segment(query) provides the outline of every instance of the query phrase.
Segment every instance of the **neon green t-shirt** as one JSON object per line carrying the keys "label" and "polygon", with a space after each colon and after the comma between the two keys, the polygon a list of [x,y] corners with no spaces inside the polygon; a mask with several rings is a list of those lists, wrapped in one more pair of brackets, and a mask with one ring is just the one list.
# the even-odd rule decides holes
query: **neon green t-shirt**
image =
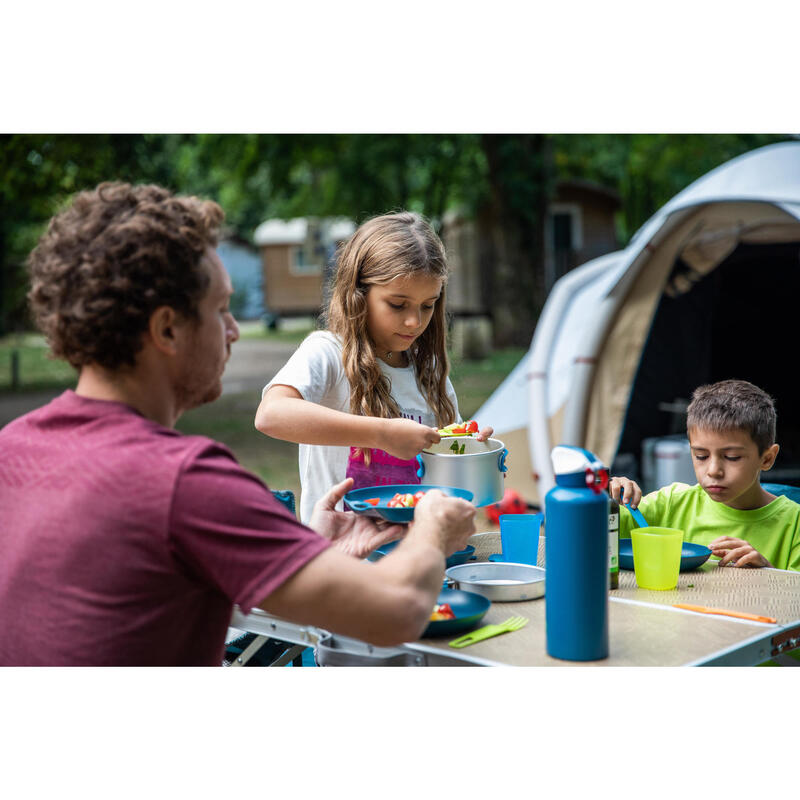
{"label": "neon green t-shirt", "polygon": [[[800,571],[800,505],[781,495],[766,506],[752,510],[737,510],[711,499],[700,485],[691,486],[681,483],[674,483],[642,498],[638,508],[650,525],[683,529],[685,541],[705,545],[721,536],[729,536],[746,540],[776,568]],[[623,505],[624,513],[620,513],[620,538],[629,538],[631,528],[637,527],[628,511]]]}

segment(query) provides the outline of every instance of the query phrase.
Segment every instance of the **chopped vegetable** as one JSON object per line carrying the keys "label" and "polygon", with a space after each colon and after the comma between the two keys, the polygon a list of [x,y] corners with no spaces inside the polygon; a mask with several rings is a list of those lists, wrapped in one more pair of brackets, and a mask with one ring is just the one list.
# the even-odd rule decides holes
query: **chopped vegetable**
{"label": "chopped vegetable", "polygon": [[437,432],[442,436],[465,436],[480,432],[478,424],[475,420],[470,420],[466,422],[455,423],[440,429]]}
{"label": "chopped vegetable", "polygon": [[455,619],[455,615],[451,607],[447,602],[442,604],[436,604],[430,617],[430,621],[435,621]]}
{"label": "chopped vegetable", "polygon": [[418,502],[426,492],[421,490],[415,494],[405,493],[396,493],[387,503],[387,508],[404,507],[415,507]]}
{"label": "chopped vegetable", "polygon": [[377,506],[379,504],[380,500],[379,498],[370,498],[365,500],[365,503],[366,502],[373,506]]}

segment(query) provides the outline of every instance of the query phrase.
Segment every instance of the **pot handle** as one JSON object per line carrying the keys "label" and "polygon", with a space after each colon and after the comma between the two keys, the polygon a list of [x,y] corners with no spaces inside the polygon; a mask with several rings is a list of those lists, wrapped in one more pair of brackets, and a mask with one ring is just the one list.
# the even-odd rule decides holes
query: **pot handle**
{"label": "pot handle", "polygon": [[422,459],[421,455],[417,454],[416,459],[418,464],[418,468],[416,473],[417,477],[421,479],[425,473],[425,466]]}
{"label": "pot handle", "polygon": [[505,459],[508,453],[508,449],[504,448],[498,458],[498,467],[501,472],[505,473],[509,469],[505,465]]}

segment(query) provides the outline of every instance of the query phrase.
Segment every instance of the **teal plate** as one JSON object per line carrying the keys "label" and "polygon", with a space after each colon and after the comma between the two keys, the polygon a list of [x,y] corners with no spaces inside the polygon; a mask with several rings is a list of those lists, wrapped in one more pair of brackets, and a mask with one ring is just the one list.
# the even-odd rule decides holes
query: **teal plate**
{"label": "teal plate", "polygon": [[[711,554],[711,550],[707,547],[702,545],[692,543],[684,542],[682,546],[680,572],[689,571],[697,568],[707,561]],[[632,540],[621,538],[619,541],[619,565],[621,569],[630,570],[634,570]]]}
{"label": "teal plate", "polygon": [[455,619],[430,621],[421,638],[452,635],[470,630],[478,624],[491,606],[491,601],[487,598],[476,593],[456,589],[446,588],[441,591],[437,599],[437,604],[448,603],[455,615]]}
{"label": "teal plate", "polygon": [[[464,549],[456,552],[450,555],[446,560],[446,568],[459,565],[468,562],[473,556],[475,549],[473,546],[469,545]],[[374,551],[374,558],[371,556],[369,560],[377,560],[391,552],[400,542],[394,541],[381,546]]]}
{"label": "teal plate", "polygon": [[[375,517],[380,517],[394,523],[407,523],[412,521],[414,514],[414,507],[388,507],[387,503],[393,498],[396,493],[409,493],[413,494],[419,491],[427,491],[431,489],[438,489],[447,495],[461,498],[470,502],[473,498],[472,492],[454,487],[433,485],[409,484],[365,487],[348,492],[343,499],[346,507],[358,514]],[[378,498],[377,505],[368,504],[366,500]]]}

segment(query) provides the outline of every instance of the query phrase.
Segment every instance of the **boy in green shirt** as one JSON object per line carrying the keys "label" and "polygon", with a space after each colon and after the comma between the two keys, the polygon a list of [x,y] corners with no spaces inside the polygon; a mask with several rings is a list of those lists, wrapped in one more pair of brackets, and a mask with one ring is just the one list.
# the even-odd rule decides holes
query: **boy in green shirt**
{"label": "boy in green shirt", "polygon": [[[776,415],[773,400],[762,390],[746,381],[727,380],[695,389],[687,414],[687,428],[697,485],[674,483],[642,498],[640,487],[628,478],[612,478],[609,490],[618,502],[621,495],[643,514],[649,525],[683,529],[685,541],[706,545],[719,560],[719,566],[770,567],[800,571],[800,505],[783,496],[776,496],[763,489],[759,475],[773,466],[780,447],[775,443]],[[620,537],[629,537],[634,524],[628,509],[620,515]]]}

